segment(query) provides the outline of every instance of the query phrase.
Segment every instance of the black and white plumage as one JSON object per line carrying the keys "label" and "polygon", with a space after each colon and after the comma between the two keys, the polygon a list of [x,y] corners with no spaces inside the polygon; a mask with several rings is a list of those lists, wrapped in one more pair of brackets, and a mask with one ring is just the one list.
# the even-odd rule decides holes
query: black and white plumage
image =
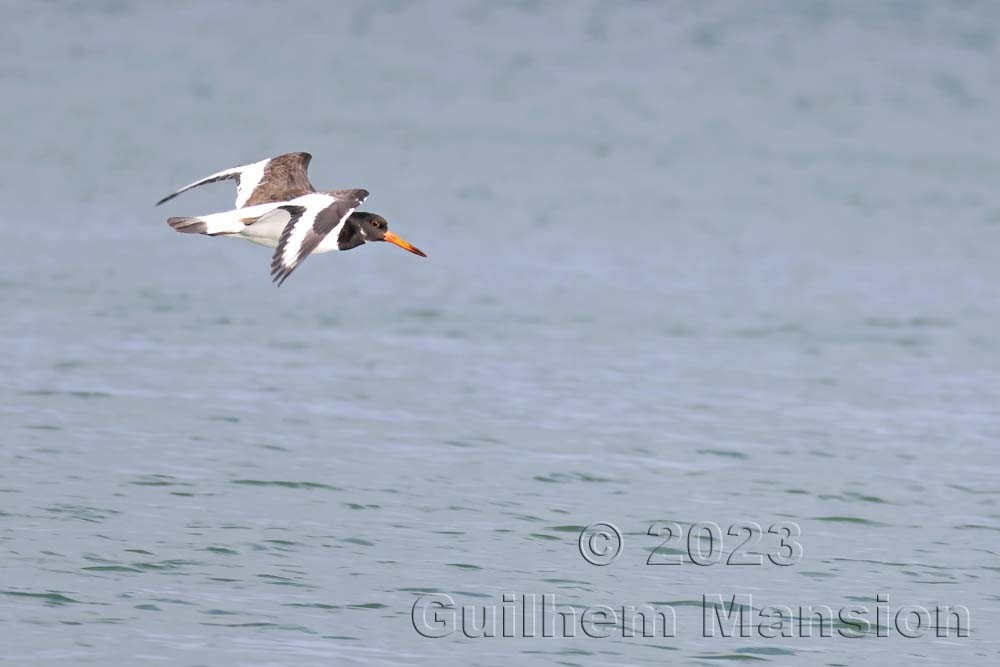
{"label": "black and white plumage", "polygon": [[426,257],[424,253],[390,231],[385,219],[375,214],[355,211],[368,196],[368,191],[361,189],[350,189],[318,193],[314,192],[283,202],[270,202],[197,217],[173,217],[168,219],[168,224],[179,232],[243,238],[254,243],[275,248],[271,264],[271,277],[279,286],[311,254],[350,249],[368,242],[386,241],[399,246],[415,254]]}
{"label": "black and white plumage", "polygon": [[218,172],[183,187],[157,202],[158,206],[189,190],[199,186],[226,180],[236,180],[237,188],[236,209],[268,202],[285,201],[316,191],[308,179],[307,170],[312,156],[307,152],[292,152],[246,165],[235,167]]}
{"label": "black and white plumage", "polygon": [[339,232],[349,217],[369,194],[365,189],[335,191],[331,193],[305,196],[283,205],[262,217],[259,222],[283,224],[283,229],[271,261],[271,277],[280,286],[301,262],[312,252],[324,252],[341,249],[339,243]]}
{"label": "black and white plumage", "polygon": [[307,169],[312,156],[306,152],[285,154],[250,164],[221,171],[186,186],[159,201],[159,205],[194,187],[224,180],[237,180],[236,209],[193,217],[170,217],[167,223],[178,232],[242,238],[275,249],[271,265],[271,277],[279,286],[310,254],[350,249],[368,242],[386,241],[426,258],[424,253],[390,231],[384,218],[375,214],[355,211],[369,195],[368,190],[356,189],[316,192],[308,178]]}

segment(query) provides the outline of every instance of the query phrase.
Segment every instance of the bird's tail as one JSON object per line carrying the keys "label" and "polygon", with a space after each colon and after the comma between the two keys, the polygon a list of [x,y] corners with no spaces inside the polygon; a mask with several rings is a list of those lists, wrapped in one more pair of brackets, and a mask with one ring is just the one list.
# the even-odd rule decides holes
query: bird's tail
{"label": "bird's tail", "polygon": [[175,230],[182,233],[195,233],[204,234],[208,233],[206,223],[198,217],[169,217],[167,223]]}
{"label": "bird's tail", "polygon": [[172,228],[181,233],[216,235],[233,234],[238,234],[244,230],[246,223],[239,216],[239,211],[230,211],[223,213],[206,215],[197,217],[171,217],[166,221]]}

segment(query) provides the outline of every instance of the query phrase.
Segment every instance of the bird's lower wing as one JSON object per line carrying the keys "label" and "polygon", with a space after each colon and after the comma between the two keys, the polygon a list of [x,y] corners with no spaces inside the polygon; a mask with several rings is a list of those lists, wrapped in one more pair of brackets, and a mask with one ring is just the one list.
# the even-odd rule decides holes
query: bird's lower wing
{"label": "bird's lower wing", "polygon": [[271,278],[280,286],[287,278],[321,242],[327,235],[339,229],[353,212],[367,197],[369,193],[362,189],[338,191],[330,195],[317,195],[316,205],[307,207],[291,205],[282,206],[260,220],[262,221],[272,215],[286,215],[288,219],[272,259],[271,266]]}

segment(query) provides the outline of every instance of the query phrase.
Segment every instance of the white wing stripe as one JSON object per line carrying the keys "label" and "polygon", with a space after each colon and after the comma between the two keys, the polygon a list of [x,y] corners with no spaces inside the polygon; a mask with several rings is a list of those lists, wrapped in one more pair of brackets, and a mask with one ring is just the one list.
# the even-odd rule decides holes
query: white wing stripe
{"label": "white wing stripe", "polygon": [[235,167],[218,172],[187,185],[160,200],[157,205],[162,204],[187,191],[199,186],[223,180],[236,178],[238,182],[237,191],[236,208],[241,208],[249,199],[254,191],[264,178],[265,168],[270,158],[246,165]]}
{"label": "white wing stripe", "polygon": [[264,178],[265,168],[270,159],[266,159],[261,161],[240,167],[240,173],[237,191],[236,208],[242,208],[252,195],[254,191]]}
{"label": "white wing stripe", "polygon": [[306,235],[313,225],[316,217],[320,209],[308,210],[303,216],[296,221],[292,229],[282,255],[281,260],[281,265],[286,268],[294,267]]}

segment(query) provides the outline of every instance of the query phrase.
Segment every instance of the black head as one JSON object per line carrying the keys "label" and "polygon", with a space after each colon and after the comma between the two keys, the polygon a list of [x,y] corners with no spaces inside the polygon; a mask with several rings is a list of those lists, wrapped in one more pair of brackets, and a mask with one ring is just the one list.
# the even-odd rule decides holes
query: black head
{"label": "black head", "polygon": [[427,257],[424,253],[395,234],[388,229],[388,224],[385,218],[377,214],[365,212],[355,212],[350,217],[343,231],[347,232],[349,227],[354,227],[354,234],[358,235],[357,241],[351,247],[368,242],[386,241],[420,256]]}

